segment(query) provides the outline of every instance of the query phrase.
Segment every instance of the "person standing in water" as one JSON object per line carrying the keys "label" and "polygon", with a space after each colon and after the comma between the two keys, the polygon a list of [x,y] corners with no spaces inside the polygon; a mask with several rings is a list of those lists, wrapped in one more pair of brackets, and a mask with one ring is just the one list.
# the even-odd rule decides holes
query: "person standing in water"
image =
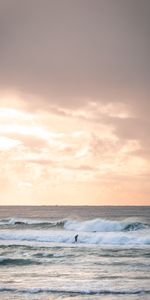
{"label": "person standing in water", "polygon": [[75,237],[75,243],[76,243],[78,239],[78,235],[79,234],[75,235],[74,239]]}

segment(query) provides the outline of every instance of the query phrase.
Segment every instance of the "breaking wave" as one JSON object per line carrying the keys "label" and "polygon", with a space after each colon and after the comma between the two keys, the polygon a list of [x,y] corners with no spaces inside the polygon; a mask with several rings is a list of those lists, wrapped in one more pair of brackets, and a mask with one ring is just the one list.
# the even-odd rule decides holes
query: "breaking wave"
{"label": "breaking wave", "polygon": [[0,221],[0,226],[6,226],[10,227],[12,226],[14,227],[21,226],[24,228],[28,227],[41,228],[62,228],[66,230],[72,231],[87,232],[109,232],[130,231],[135,231],[150,228],[150,224],[148,224],[145,222],[136,219],[136,220],[131,218],[131,219],[120,221],[116,220],[118,221],[103,219],[96,219],[83,221],[71,220],[70,219],[66,220],[56,220],[56,221],[28,219],[23,219],[19,218],[17,219],[14,218],[2,219]]}
{"label": "breaking wave", "polygon": [[150,227],[149,224],[144,223],[136,220],[137,221],[133,220],[116,221],[101,219],[93,219],[95,220],[81,221],[83,222],[77,221],[67,220],[64,225],[64,228],[68,230],[88,232],[110,232],[129,231],[134,231],[148,228]]}

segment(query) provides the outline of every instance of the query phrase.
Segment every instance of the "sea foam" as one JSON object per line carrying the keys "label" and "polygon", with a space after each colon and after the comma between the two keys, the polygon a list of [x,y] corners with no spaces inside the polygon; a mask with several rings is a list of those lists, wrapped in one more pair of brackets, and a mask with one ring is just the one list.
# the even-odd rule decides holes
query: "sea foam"
{"label": "sea foam", "polygon": [[[150,237],[149,230],[143,230],[145,231],[127,232],[80,232],[78,238],[78,244],[86,244],[109,245],[150,245]],[[59,231],[53,230],[6,230],[8,231],[2,230],[0,233],[0,240],[11,241],[24,241],[58,243],[65,243],[67,244],[74,243],[74,234],[72,231],[58,230]]]}

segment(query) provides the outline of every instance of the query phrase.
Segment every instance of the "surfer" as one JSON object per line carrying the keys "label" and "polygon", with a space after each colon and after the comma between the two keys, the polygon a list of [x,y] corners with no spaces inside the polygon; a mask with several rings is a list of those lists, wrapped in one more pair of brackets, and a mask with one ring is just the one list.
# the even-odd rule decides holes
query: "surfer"
{"label": "surfer", "polygon": [[74,239],[75,237],[75,243],[76,243],[78,239],[78,235],[79,234],[75,235]]}

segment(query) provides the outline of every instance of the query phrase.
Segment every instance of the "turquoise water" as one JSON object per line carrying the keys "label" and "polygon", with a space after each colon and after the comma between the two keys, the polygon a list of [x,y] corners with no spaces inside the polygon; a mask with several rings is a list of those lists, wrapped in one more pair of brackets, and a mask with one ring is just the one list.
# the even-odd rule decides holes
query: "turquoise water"
{"label": "turquoise water", "polygon": [[[15,300],[26,299],[38,300],[67,299],[73,298],[78,299],[102,299],[107,300],[124,299],[136,299],[146,300],[150,299],[150,207],[54,207],[46,207],[0,207],[0,299],[4,300],[9,299]],[[78,239],[75,243],[75,235],[78,234]]]}

